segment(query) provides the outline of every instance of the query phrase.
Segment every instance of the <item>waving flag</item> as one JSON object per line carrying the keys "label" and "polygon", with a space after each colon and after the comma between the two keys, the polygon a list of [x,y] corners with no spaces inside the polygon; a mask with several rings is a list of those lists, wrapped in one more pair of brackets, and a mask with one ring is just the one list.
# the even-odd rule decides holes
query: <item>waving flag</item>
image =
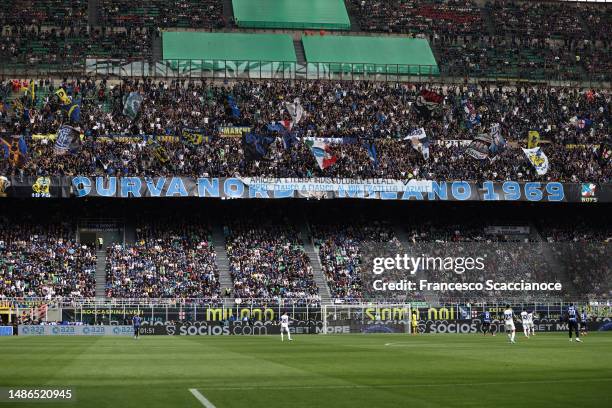
{"label": "waving flag", "polygon": [[411,133],[404,137],[404,140],[410,140],[412,147],[416,150],[422,154],[424,159],[427,160],[429,159],[429,147],[430,143],[424,128],[419,128],[412,131]]}
{"label": "waving flag", "polygon": [[232,115],[234,118],[238,118],[241,116],[241,112],[233,96],[232,95],[228,95],[227,99],[229,107],[230,107]]}
{"label": "waving flag", "polygon": [[535,130],[532,130],[528,132],[528,140],[527,144],[529,149],[534,148],[539,146],[540,142],[540,136],[539,132]]}
{"label": "waving flag", "polygon": [[132,121],[135,120],[140,110],[140,108],[144,99],[138,92],[130,92],[130,93],[125,100],[124,105],[123,114],[131,119]]}
{"label": "waving flag", "polygon": [[22,167],[27,160],[27,154],[28,150],[26,141],[24,136],[13,136],[9,138],[4,137],[0,137],[0,149],[2,149],[2,157],[8,160],[11,165],[15,167]]}
{"label": "waving flag", "polygon": [[320,168],[323,170],[335,164],[338,158],[331,153],[330,144],[321,139],[317,138],[310,138],[305,141],[306,145],[310,148]]}
{"label": "waving flag", "polygon": [[490,153],[493,155],[503,152],[506,146],[506,142],[501,133],[501,127],[499,123],[495,123],[491,125],[490,131],[491,143],[489,149]]}
{"label": "waving flag", "polygon": [[415,107],[419,116],[423,119],[429,120],[433,111],[437,107],[441,104],[444,99],[444,96],[432,91],[430,91],[423,89],[417,98],[415,103]]}
{"label": "waving flag", "polygon": [[535,168],[538,175],[544,175],[548,172],[549,166],[549,162],[547,157],[540,147],[529,149],[522,148],[522,149],[526,156],[529,161],[533,166]]}
{"label": "waving flag", "polygon": [[492,139],[490,135],[480,134],[475,137],[469,145],[465,152],[468,155],[477,160],[486,160],[489,156],[490,150],[492,143]]}
{"label": "waving flag", "polygon": [[481,117],[478,113],[473,105],[469,100],[466,99],[462,101],[462,105],[465,113],[466,124],[466,128],[471,129],[480,125],[481,121]]}
{"label": "waving flag", "polygon": [[293,103],[287,102],[285,102],[285,106],[291,117],[293,122],[293,125],[297,125],[300,121],[303,115],[304,111],[304,110],[300,102],[299,98],[296,98]]}
{"label": "waving flag", "polygon": [[378,165],[377,151],[376,146],[373,140],[369,139],[371,140],[364,140],[363,145],[367,152],[370,159],[373,163],[374,167],[377,167]]}
{"label": "waving flag", "polygon": [[297,136],[293,133],[289,132],[285,132],[282,137],[284,149],[288,149],[294,146],[298,141],[298,140]]}
{"label": "waving flag", "polygon": [[62,125],[58,130],[57,135],[54,151],[56,155],[62,155],[69,151],[74,153],[80,146],[80,133],[76,129],[71,126],[66,125]]}
{"label": "waving flag", "polygon": [[80,107],[79,103],[73,101],[73,100],[62,87],[55,92],[59,99],[62,111],[65,112],[71,124],[78,124],[80,121]]}
{"label": "waving flag", "polygon": [[243,144],[247,158],[255,159],[259,160],[264,158],[268,154],[269,150],[269,146],[274,142],[275,138],[276,137],[260,135],[250,132],[243,134]]}
{"label": "waving flag", "polygon": [[68,105],[72,104],[72,100],[68,95],[66,91],[62,88],[59,88],[55,93],[58,97],[62,105]]}

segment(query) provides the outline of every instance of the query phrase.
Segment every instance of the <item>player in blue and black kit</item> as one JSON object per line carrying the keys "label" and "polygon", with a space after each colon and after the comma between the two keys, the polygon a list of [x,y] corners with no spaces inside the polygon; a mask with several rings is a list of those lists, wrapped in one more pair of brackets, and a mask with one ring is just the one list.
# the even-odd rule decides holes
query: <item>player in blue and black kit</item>
{"label": "player in blue and black kit", "polygon": [[486,336],[487,332],[491,332],[492,336],[494,334],[491,330],[491,315],[489,311],[484,311],[482,318],[482,331],[484,336]]}
{"label": "player in blue and black kit", "polygon": [[577,309],[574,306],[572,302],[567,310],[567,314],[569,331],[569,337],[570,343],[572,340],[572,331],[575,331],[576,342],[581,342],[579,336],[578,313]]}
{"label": "player in blue and black kit", "polygon": [[136,315],[134,315],[132,320],[134,331],[134,339],[140,338],[139,337],[139,329],[141,324],[141,320],[140,316]]}

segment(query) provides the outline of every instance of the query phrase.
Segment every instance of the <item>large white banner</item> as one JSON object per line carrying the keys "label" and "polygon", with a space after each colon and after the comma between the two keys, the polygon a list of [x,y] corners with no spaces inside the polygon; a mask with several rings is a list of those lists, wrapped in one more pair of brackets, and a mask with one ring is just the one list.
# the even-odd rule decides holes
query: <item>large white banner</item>
{"label": "large white banner", "polygon": [[324,192],[334,192],[343,191],[369,193],[374,192],[417,192],[428,193],[433,191],[432,180],[413,180],[373,179],[352,179],[330,178],[306,178],[302,179],[296,178],[274,178],[256,177],[254,178],[244,177],[239,178],[241,182],[250,187],[268,191],[287,191]]}

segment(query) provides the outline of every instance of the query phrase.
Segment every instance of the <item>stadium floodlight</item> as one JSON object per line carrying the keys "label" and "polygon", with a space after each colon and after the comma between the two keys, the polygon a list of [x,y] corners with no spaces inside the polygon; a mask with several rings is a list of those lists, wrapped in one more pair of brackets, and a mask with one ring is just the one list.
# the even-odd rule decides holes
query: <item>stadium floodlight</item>
{"label": "stadium floodlight", "polygon": [[322,315],[323,323],[322,330],[324,334],[359,333],[398,333],[411,334],[411,324],[412,310],[410,304],[361,303],[359,304],[342,304],[326,305],[322,306]]}

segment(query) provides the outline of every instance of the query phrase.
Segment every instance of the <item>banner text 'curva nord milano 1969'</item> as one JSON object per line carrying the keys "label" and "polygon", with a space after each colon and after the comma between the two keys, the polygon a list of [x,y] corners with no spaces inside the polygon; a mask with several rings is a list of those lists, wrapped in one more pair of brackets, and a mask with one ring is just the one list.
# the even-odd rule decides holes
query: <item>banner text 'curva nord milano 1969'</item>
{"label": "banner text 'curva nord milano 1969'", "polygon": [[86,176],[64,177],[10,177],[0,176],[0,197],[31,197],[36,198],[67,197],[105,197],[128,198],[153,197],[188,197],[234,199],[241,198],[275,199],[288,198],[325,199],[343,198],[393,200],[456,201],[519,201],[542,202],[612,202],[612,184],[541,182],[523,182],[509,181],[501,182],[485,181],[480,183],[465,181],[450,181],[324,178],[293,179],[287,178],[256,178],[238,177],[234,178],[148,177],[90,177]]}

